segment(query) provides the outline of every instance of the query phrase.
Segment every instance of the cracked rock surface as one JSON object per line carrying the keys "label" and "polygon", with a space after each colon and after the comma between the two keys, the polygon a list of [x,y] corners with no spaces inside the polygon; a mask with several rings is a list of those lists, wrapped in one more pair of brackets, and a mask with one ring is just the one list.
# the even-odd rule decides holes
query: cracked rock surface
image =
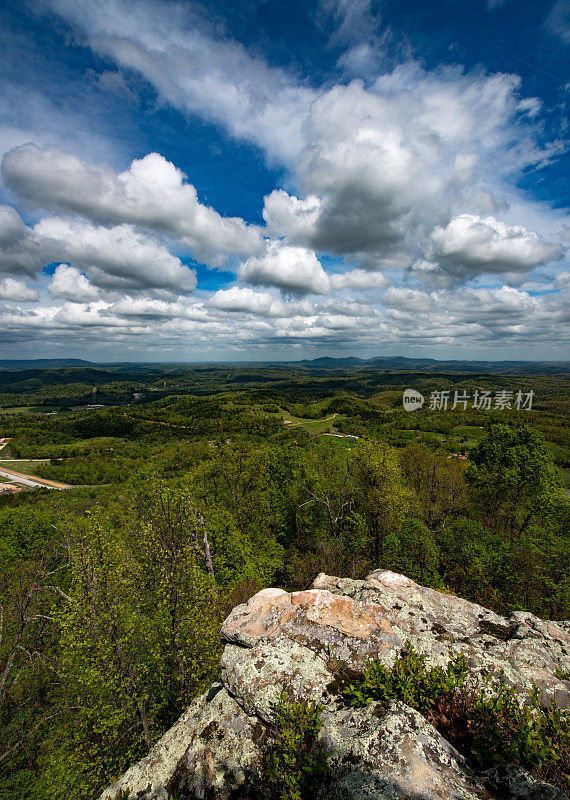
{"label": "cracked rock surface", "polygon": [[123,791],[132,800],[167,800],[170,793],[191,800],[246,800],[258,781],[265,751],[271,742],[274,708],[281,691],[292,697],[321,703],[323,727],[318,737],[330,754],[330,780],[321,797],[340,800],[562,800],[566,794],[530,776],[522,768],[503,765],[485,773],[476,771],[419,712],[397,701],[386,709],[374,704],[363,709],[344,709],[335,695],[329,659],[360,672],[371,657],[390,665],[409,642],[427,657],[427,666],[444,665],[454,656],[463,652],[469,667],[469,682],[476,687],[485,676],[503,673],[507,682],[524,695],[536,683],[545,704],[554,698],[562,709],[570,706],[570,683],[556,676],[570,671],[570,623],[545,621],[523,611],[504,617],[463,599],[420,586],[404,576],[377,569],[360,582],[320,574],[309,591],[288,593],[278,589],[265,589],[231,612],[220,632],[226,645],[221,661],[221,681],[195,700],[143,760],[129,769],[99,800],[111,800]]}

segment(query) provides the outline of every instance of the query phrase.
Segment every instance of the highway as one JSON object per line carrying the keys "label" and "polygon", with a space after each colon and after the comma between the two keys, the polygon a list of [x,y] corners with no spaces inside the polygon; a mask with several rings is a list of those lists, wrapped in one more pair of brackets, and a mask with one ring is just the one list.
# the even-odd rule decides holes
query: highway
{"label": "highway", "polygon": [[0,461],[0,476],[7,478],[16,483],[31,487],[50,488],[61,490],[73,488],[73,486],[32,476],[4,468]]}
{"label": "highway", "polygon": [[[0,477],[5,477],[15,483],[21,484],[29,487],[50,488],[61,490],[75,488],[71,485],[65,484],[59,482],[41,478],[5,468],[0,460]],[[11,438],[0,438],[0,451],[9,443]],[[32,459],[39,461],[41,459]]]}

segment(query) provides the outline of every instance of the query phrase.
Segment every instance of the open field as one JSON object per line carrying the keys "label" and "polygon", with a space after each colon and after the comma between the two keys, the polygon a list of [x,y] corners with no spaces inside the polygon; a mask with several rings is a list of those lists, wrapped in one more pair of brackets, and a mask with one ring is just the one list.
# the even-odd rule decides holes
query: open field
{"label": "open field", "polygon": [[34,469],[37,469],[39,463],[49,463],[49,459],[4,459],[0,458],[0,467],[26,473],[32,474]]}
{"label": "open field", "polygon": [[335,421],[338,421],[339,415],[336,413],[321,419],[305,419],[293,416],[287,412],[283,411],[281,417],[284,424],[287,424],[287,427],[292,429],[300,427],[312,434],[316,435],[334,431]]}
{"label": "open field", "polygon": [[248,403],[242,404],[229,401],[225,403],[225,407],[229,409],[247,408],[253,414],[257,414],[269,419],[281,420],[286,427],[292,429],[300,427],[312,434],[317,435],[327,432],[333,432],[335,423],[341,420],[343,417],[337,413],[329,414],[317,419],[308,418],[296,416],[281,407],[275,406],[276,411],[267,411],[267,404],[255,403]]}
{"label": "open field", "polygon": [[45,406],[15,406],[2,409],[1,413],[8,415],[33,414],[39,413],[46,414],[51,414],[59,412],[62,409],[58,406]]}

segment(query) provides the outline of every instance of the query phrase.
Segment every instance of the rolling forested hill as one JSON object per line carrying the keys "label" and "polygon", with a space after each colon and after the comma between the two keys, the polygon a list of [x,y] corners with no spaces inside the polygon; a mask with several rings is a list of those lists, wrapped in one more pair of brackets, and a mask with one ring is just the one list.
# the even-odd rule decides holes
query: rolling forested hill
{"label": "rolling forested hill", "polygon": [[[560,364],[558,374],[482,370],[450,365],[392,368],[363,364],[340,365],[321,362],[313,365],[150,365],[37,367],[0,372],[0,471],[33,475],[74,487],[61,492],[43,488],[0,493],[0,604],[4,610],[0,658],[0,800],[89,800],[146,752],[193,698],[216,679],[220,656],[219,625],[230,609],[264,587],[277,585],[289,591],[307,588],[319,572],[358,579],[379,567],[405,574],[419,583],[467,598],[503,614],[522,609],[553,620],[570,617],[570,508],[567,483],[570,467],[569,375]],[[401,404],[405,388],[413,388],[426,398],[422,408],[408,413]],[[531,407],[515,408],[518,394],[532,399]],[[477,407],[484,390],[491,399]]]}

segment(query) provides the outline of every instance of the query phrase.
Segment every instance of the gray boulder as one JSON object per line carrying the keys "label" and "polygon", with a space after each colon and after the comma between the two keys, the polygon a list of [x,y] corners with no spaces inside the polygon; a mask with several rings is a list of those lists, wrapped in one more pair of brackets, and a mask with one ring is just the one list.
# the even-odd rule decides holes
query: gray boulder
{"label": "gray boulder", "polygon": [[363,709],[346,709],[335,694],[332,664],[361,672],[371,657],[391,665],[410,641],[427,659],[428,665],[444,665],[455,655],[463,652],[469,667],[468,681],[475,688],[487,677],[502,674],[522,697],[536,684],[545,703],[555,698],[559,706],[568,709],[570,683],[556,676],[570,672],[570,624],[542,620],[524,611],[506,617],[452,595],[420,586],[402,575],[377,570],[361,581],[319,575],[310,591],[288,593],[278,589],[264,590],[233,610],[224,623],[221,635],[226,644],[221,663],[221,682],[196,699],[144,759],[129,769],[99,800],[111,800],[123,791],[132,800],[166,800],[172,792],[190,800],[243,800],[258,783],[265,754],[272,741],[275,706],[280,695],[317,702],[322,706],[320,741],[329,753],[330,775],[320,797],[336,800],[559,800],[567,795],[532,777],[520,767],[504,765],[487,772],[475,771],[441,734],[415,710],[397,701],[385,709],[375,704]]}

